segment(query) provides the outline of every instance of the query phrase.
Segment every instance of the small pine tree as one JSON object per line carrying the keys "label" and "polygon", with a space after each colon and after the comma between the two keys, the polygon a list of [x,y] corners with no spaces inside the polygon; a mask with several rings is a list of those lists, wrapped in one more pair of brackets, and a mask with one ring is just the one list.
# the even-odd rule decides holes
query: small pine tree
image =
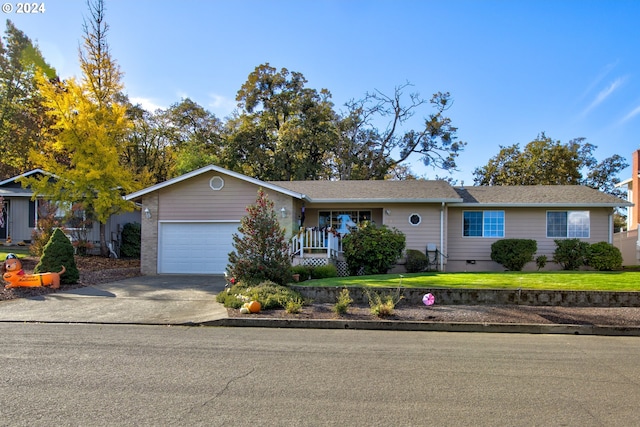
{"label": "small pine tree", "polygon": [[274,207],[274,203],[268,199],[261,188],[255,204],[247,207],[247,215],[241,219],[241,224],[238,230],[240,234],[233,234],[233,244],[235,251],[229,253],[229,260],[228,271],[236,280],[248,283],[258,283],[269,280],[279,284],[285,284],[291,281],[291,265],[288,253],[288,245],[285,238],[285,233],[278,222]]}
{"label": "small pine tree", "polygon": [[125,258],[140,258],[141,254],[141,224],[136,222],[134,223],[128,223],[124,225],[121,234],[122,243],[120,250],[121,256]]}
{"label": "small pine tree", "polygon": [[48,242],[44,247],[42,256],[39,262],[34,269],[34,273],[56,272],[60,272],[63,265],[66,270],[61,276],[61,284],[71,284],[76,283],[79,279],[79,272],[75,262],[74,253],[74,249],[71,243],[60,228],[55,229]]}

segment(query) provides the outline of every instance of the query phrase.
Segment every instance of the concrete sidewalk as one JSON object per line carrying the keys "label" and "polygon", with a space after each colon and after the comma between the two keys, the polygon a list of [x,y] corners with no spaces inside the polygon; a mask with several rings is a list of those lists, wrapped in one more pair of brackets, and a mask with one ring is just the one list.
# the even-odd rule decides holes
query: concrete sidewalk
{"label": "concrete sidewalk", "polygon": [[48,294],[42,296],[5,301],[0,303],[0,321],[7,322],[80,323],[130,324],[165,324],[177,325],[200,324],[228,317],[226,309],[215,300],[215,295],[224,289],[225,282],[223,276],[202,275],[161,275],[157,276],[141,276],[120,281]]}

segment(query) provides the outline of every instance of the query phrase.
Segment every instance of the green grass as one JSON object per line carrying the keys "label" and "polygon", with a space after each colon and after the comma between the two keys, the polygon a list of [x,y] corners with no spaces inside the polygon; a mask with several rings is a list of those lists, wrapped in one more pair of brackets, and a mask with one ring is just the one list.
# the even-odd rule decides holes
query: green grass
{"label": "green grass", "polygon": [[9,253],[12,253],[18,256],[18,258],[22,258],[29,255],[29,246],[20,247],[22,246],[11,246],[7,247],[3,246],[0,246],[0,262],[4,261]]}
{"label": "green grass", "polygon": [[597,272],[587,271],[561,271],[557,272],[507,272],[467,273],[435,273],[393,274],[366,276],[340,277],[313,280],[302,282],[299,286],[340,287],[396,287],[401,286],[407,288],[450,288],[473,289],[513,289],[556,290],[615,291],[640,291],[640,272],[636,271]]}

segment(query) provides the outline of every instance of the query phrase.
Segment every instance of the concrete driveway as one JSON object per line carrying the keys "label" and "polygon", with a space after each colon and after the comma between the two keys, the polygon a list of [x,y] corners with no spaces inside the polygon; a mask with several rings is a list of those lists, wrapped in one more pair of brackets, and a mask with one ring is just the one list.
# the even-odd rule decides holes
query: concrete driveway
{"label": "concrete driveway", "polygon": [[195,324],[226,318],[227,314],[226,309],[214,299],[216,294],[224,289],[224,276],[202,275],[158,275],[136,277],[114,282],[49,294],[31,298],[24,298],[0,302],[0,321],[9,322],[103,323],[118,324],[160,324],[164,325]]}

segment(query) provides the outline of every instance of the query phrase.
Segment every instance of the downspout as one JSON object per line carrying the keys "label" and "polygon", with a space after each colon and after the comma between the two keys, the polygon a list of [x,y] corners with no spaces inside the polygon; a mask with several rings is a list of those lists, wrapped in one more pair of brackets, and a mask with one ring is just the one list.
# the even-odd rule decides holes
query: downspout
{"label": "downspout", "polygon": [[443,271],[443,265],[444,257],[443,252],[444,246],[444,212],[445,202],[442,202],[441,206],[440,215],[440,264],[439,271]]}
{"label": "downspout", "polygon": [[608,223],[609,228],[608,233],[608,242],[609,244],[613,244],[613,208],[612,211],[608,216],[609,224]]}

